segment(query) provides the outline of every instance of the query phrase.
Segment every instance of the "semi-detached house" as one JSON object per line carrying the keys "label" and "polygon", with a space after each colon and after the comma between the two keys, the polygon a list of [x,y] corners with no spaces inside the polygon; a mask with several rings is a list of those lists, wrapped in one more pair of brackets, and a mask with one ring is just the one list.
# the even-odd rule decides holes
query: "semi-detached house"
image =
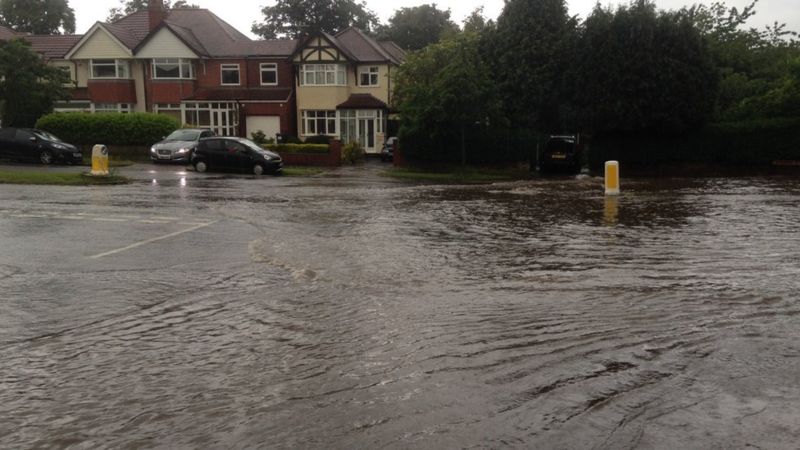
{"label": "semi-detached house", "polygon": [[150,0],[148,10],[134,13],[112,23],[97,22],[84,35],[50,36],[16,35],[26,40],[52,64],[69,72],[72,83],[72,100],[55,105],[57,111],[117,112],[151,112],[170,115],[188,125],[210,128],[221,135],[249,136],[259,130],[270,136],[280,134],[300,136],[326,135],[348,141],[357,140],[371,152],[378,151],[387,133],[392,71],[406,56],[395,44],[376,41],[352,27],[334,36],[323,34],[299,40],[252,40],[206,9],[164,9],[161,0]]}

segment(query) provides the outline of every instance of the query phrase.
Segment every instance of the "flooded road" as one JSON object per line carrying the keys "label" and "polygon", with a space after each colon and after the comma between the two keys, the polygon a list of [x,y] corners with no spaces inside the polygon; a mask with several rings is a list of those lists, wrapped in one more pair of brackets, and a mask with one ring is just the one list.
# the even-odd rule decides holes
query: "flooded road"
{"label": "flooded road", "polygon": [[619,200],[604,199],[600,179],[587,177],[542,179],[486,186],[429,186],[379,177],[379,166],[369,165],[307,178],[259,178],[185,173],[174,167],[130,169],[136,184],[107,188],[0,187],[0,448],[162,447],[167,448],[797,448],[800,437],[800,178],[786,177],[624,179]]}

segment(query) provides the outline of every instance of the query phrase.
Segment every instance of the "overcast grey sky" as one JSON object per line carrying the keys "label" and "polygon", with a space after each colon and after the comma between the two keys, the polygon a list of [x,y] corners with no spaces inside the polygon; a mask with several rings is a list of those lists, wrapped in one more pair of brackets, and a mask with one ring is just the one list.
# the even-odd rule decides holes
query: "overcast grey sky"
{"label": "overcast grey sky", "polygon": [[[439,8],[449,8],[455,21],[459,22],[473,10],[480,6],[484,6],[485,15],[495,19],[503,9],[504,0],[440,0],[435,2],[416,0],[368,0],[367,4],[385,23],[396,9],[428,3],[436,3]],[[262,20],[261,7],[274,4],[275,0],[190,0],[190,2],[210,10],[249,36],[253,21]],[[787,23],[789,29],[800,32],[800,0],[760,0],[757,7],[757,14],[751,25],[761,28],[776,21]],[[94,22],[105,20],[111,7],[118,5],[118,0],[70,0],[70,5],[75,9],[77,22],[77,33],[84,33]],[[591,11],[597,0],[573,0],[568,3],[571,13],[584,17]],[[687,4],[696,3],[710,4],[710,1],[674,0],[656,0],[657,5],[663,9],[675,9]],[[743,7],[752,0],[726,0],[729,6]],[[601,1],[604,5],[621,3],[616,1]]]}

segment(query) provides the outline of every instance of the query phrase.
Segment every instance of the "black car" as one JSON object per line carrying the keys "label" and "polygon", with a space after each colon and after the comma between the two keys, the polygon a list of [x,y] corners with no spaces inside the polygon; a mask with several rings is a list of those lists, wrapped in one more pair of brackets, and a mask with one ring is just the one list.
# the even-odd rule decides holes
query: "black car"
{"label": "black car", "polygon": [[576,173],[580,171],[581,165],[581,152],[575,135],[565,135],[563,136],[550,136],[544,148],[539,157],[539,163],[540,171],[545,172],[550,172],[563,171]]}
{"label": "black car", "polygon": [[393,154],[398,142],[398,137],[389,137],[384,144],[381,153],[381,160],[385,162],[393,160]]}
{"label": "black car", "polygon": [[153,162],[178,162],[189,163],[191,160],[191,156],[200,139],[216,136],[213,131],[204,129],[180,129],[175,131],[161,141],[153,145],[150,150],[150,157]]}
{"label": "black car", "polygon": [[60,163],[65,164],[80,164],[83,160],[82,153],[74,145],[63,142],[57,137],[45,131],[29,128],[17,128],[10,127],[0,129],[0,158],[5,158],[13,160],[32,161],[38,161],[44,164]]}
{"label": "black car", "polygon": [[197,172],[204,172],[208,170],[219,170],[244,171],[259,175],[266,173],[278,174],[282,171],[283,163],[280,156],[273,152],[263,149],[257,144],[250,140],[236,137],[214,137],[200,140],[193,154],[191,162]]}

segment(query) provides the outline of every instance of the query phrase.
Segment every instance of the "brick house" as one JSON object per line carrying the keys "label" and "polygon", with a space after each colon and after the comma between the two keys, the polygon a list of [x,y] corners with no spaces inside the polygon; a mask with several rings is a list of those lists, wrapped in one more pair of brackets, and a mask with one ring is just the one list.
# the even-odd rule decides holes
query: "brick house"
{"label": "brick house", "polygon": [[[350,28],[335,36],[325,35],[297,40],[252,40],[206,9],[164,9],[162,0],[150,0],[148,9],[131,14],[113,23],[96,22],[84,35],[36,36],[0,29],[0,39],[23,38],[51,64],[68,70],[71,81],[71,100],[54,105],[57,111],[117,112],[151,112],[173,116],[184,124],[212,129],[220,135],[249,136],[259,130],[271,137],[278,133],[303,137],[318,134],[325,134],[349,140],[361,140],[372,151],[384,140],[390,93],[391,68],[401,63],[405,55],[395,44],[375,41],[357,30]],[[308,75],[320,62],[346,65],[347,75],[328,88],[313,85],[314,75]],[[312,44],[325,41],[337,48],[341,59],[329,61],[321,55],[315,61],[308,50]],[[311,111],[323,111],[326,118],[332,110],[337,124],[318,131],[309,125]]]}

